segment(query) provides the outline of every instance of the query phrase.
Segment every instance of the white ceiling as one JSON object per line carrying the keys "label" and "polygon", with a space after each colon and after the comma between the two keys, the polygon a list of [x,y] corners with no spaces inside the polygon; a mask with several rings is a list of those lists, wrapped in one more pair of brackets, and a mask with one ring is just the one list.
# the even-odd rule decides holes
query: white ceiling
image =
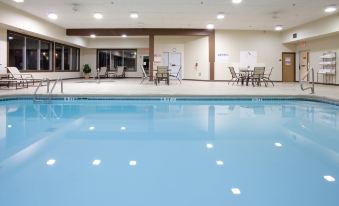
{"label": "white ceiling", "polygon": [[[18,8],[34,15],[45,19],[65,28],[205,28],[206,24],[211,23],[215,24],[216,29],[273,30],[275,25],[284,25],[285,28],[291,28],[326,16],[324,9],[327,5],[337,4],[339,7],[339,0],[243,0],[243,3],[236,5],[232,4],[230,0],[27,0],[23,3],[16,3],[11,0],[0,0],[0,1]],[[57,20],[49,20],[46,15],[51,12],[57,13],[59,17]],[[97,20],[92,17],[94,12],[101,12],[104,16],[102,20]],[[139,12],[139,18],[134,20],[129,18],[129,14],[133,11]],[[227,17],[223,20],[217,20],[216,16],[218,12],[224,12]],[[73,4],[77,4],[77,11],[73,11]]]}

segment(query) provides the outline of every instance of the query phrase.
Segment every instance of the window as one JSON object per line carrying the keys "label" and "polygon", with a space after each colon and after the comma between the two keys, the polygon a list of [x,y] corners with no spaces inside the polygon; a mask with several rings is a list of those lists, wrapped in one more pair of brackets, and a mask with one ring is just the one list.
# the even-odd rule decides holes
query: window
{"label": "window", "polygon": [[9,33],[8,36],[9,55],[9,60],[8,65],[11,66],[16,67],[20,70],[23,70],[24,68],[24,60],[25,42],[25,37],[21,35],[17,34]]}
{"label": "window", "polygon": [[38,54],[39,44],[39,40],[31,38],[26,38],[26,70],[38,70]]}
{"label": "window", "polygon": [[80,53],[79,49],[75,48],[72,48],[72,66],[71,70],[75,71],[79,70],[79,54],[80,56],[79,51]]}
{"label": "window", "polygon": [[70,69],[70,59],[71,61],[70,57],[71,53],[70,52],[70,48],[66,46],[64,46],[64,69],[65,71],[69,71]]}
{"label": "window", "polygon": [[136,66],[137,62],[136,59],[137,55],[137,51],[134,49],[108,49],[110,50],[103,49],[99,49],[97,52],[97,65],[99,68],[102,67],[106,67],[110,70],[112,71],[116,71],[117,67],[122,66],[126,67],[126,71],[130,71],[131,72],[136,71]]}
{"label": "window", "polygon": [[45,41],[41,41],[40,48],[40,70],[45,70],[47,71],[52,69],[52,63],[51,59],[52,53],[52,43]]}
{"label": "window", "polygon": [[55,47],[55,70],[60,70],[58,71],[62,70],[62,66],[63,50],[63,46],[58,44],[56,44]]}
{"label": "window", "polygon": [[21,70],[36,71],[53,71],[53,67],[57,71],[80,71],[80,49],[73,47],[49,41],[9,31],[8,33],[8,46],[9,60],[8,65],[16,67]]}

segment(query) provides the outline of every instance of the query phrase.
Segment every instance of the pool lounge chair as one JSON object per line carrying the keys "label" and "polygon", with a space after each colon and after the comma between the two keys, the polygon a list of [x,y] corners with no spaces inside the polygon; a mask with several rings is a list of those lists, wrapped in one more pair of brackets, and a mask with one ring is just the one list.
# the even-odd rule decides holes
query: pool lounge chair
{"label": "pool lounge chair", "polygon": [[101,67],[99,70],[98,77],[102,78],[103,76],[104,78],[107,77],[107,67]]}
{"label": "pool lounge chair", "polygon": [[118,65],[117,70],[116,72],[111,71],[107,72],[107,76],[109,77],[116,78],[125,78],[125,67],[123,66],[119,66]]}
{"label": "pool lounge chair", "polygon": [[10,86],[15,86],[16,89],[20,88],[24,88],[24,87],[28,88],[28,82],[25,80],[9,79],[0,79],[0,87],[5,86],[8,88],[10,88]]}
{"label": "pool lounge chair", "polygon": [[24,80],[28,83],[33,83],[33,86],[36,82],[40,82],[44,80],[42,79],[40,79],[34,78],[32,74],[25,73],[21,73],[17,68],[18,67],[7,67],[8,70],[12,78],[12,79],[19,80]]}

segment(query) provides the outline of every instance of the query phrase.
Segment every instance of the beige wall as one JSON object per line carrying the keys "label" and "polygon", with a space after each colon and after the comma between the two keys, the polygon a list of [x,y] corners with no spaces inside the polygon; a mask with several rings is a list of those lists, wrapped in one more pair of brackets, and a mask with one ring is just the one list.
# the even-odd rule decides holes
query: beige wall
{"label": "beige wall", "polygon": [[66,36],[66,29],[62,28],[43,19],[32,15],[17,9],[9,6],[0,2],[0,27],[6,28],[20,32],[24,32],[28,34],[47,39],[57,41],[64,43],[71,44],[74,46],[86,46],[87,42],[85,38],[80,37],[76,37]]}
{"label": "beige wall", "polygon": [[[310,67],[315,69],[315,73],[317,73],[321,67],[320,67],[319,63],[321,59],[320,58],[324,52],[333,51],[335,51],[337,55],[337,65],[336,82],[339,83],[339,73],[338,75],[339,69],[338,61],[339,49],[339,35],[334,35],[336,36],[332,36],[313,40],[307,41],[306,42],[306,47],[304,48],[300,48],[300,44],[297,44],[297,52],[304,51],[309,51],[309,55]],[[297,71],[297,75],[296,76],[298,80],[299,78],[299,74]],[[322,76],[319,76],[320,80],[322,80]]]}
{"label": "beige wall", "polygon": [[[208,37],[181,36],[156,36],[155,39],[155,54],[160,55],[164,52],[180,52],[182,55],[181,60],[183,79],[209,80],[209,71],[208,48]],[[155,69],[158,65],[162,65],[162,61],[161,63],[155,63],[154,65]],[[198,63],[198,67],[194,67],[196,63]]]}
{"label": "beige wall", "polygon": [[294,45],[285,46],[281,42],[281,34],[277,32],[251,31],[222,31],[216,30],[216,55],[220,52],[224,52],[230,54],[229,63],[216,61],[215,66],[215,80],[222,80],[231,79],[231,75],[228,69],[228,66],[233,66],[238,67],[240,60],[240,51],[257,51],[258,60],[257,58],[258,66],[264,66],[267,68],[275,67],[274,68],[271,79],[277,81],[282,81],[282,64],[281,62],[282,52],[288,52],[293,51]]}
{"label": "beige wall", "polygon": [[[331,35],[333,35],[339,32],[339,14],[335,14],[337,15],[333,15],[299,26],[288,30],[284,32],[283,31],[282,42],[285,43],[292,43],[297,41],[310,39],[321,38]],[[293,38],[293,33],[297,33],[298,37],[297,38]]]}
{"label": "beige wall", "polygon": [[7,67],[7,33],[6,29],[0,27],[0,66],[0,73],[5,73],[4,69],[3,69],[6,65]]}
{"label": "beige wall", "polygon": [[185,60],[184,64],[185,70],[184,75],[185,79],[210,80],[210,73],[209,68],[210,70],[209,59],[209,46],[208,37],[192,37],[186,41],[185,44],[184,50],[185,54]]}

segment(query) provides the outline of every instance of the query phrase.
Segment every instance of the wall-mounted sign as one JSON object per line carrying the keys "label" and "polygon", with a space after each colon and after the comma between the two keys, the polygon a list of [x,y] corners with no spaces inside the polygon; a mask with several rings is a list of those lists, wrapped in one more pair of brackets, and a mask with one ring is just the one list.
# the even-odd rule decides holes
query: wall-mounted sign
{"label": "wall-mounted sign", "polygon": [[160,54],[154,54],[154,63],[161,63],[162,61],[162,55]]}
{"label": "wall-mounted sign", "polygon": [[228,53],[224,52],[220,52],[216,54],[216,61],[219,62],[228,63],[229,61],[230,55]]}
{"label": "wall-mounted sign", "polygon": [[290,57],[286,57],[285,60],[285,65],[287,66],[291,66],[292,64],[292,59]]}

